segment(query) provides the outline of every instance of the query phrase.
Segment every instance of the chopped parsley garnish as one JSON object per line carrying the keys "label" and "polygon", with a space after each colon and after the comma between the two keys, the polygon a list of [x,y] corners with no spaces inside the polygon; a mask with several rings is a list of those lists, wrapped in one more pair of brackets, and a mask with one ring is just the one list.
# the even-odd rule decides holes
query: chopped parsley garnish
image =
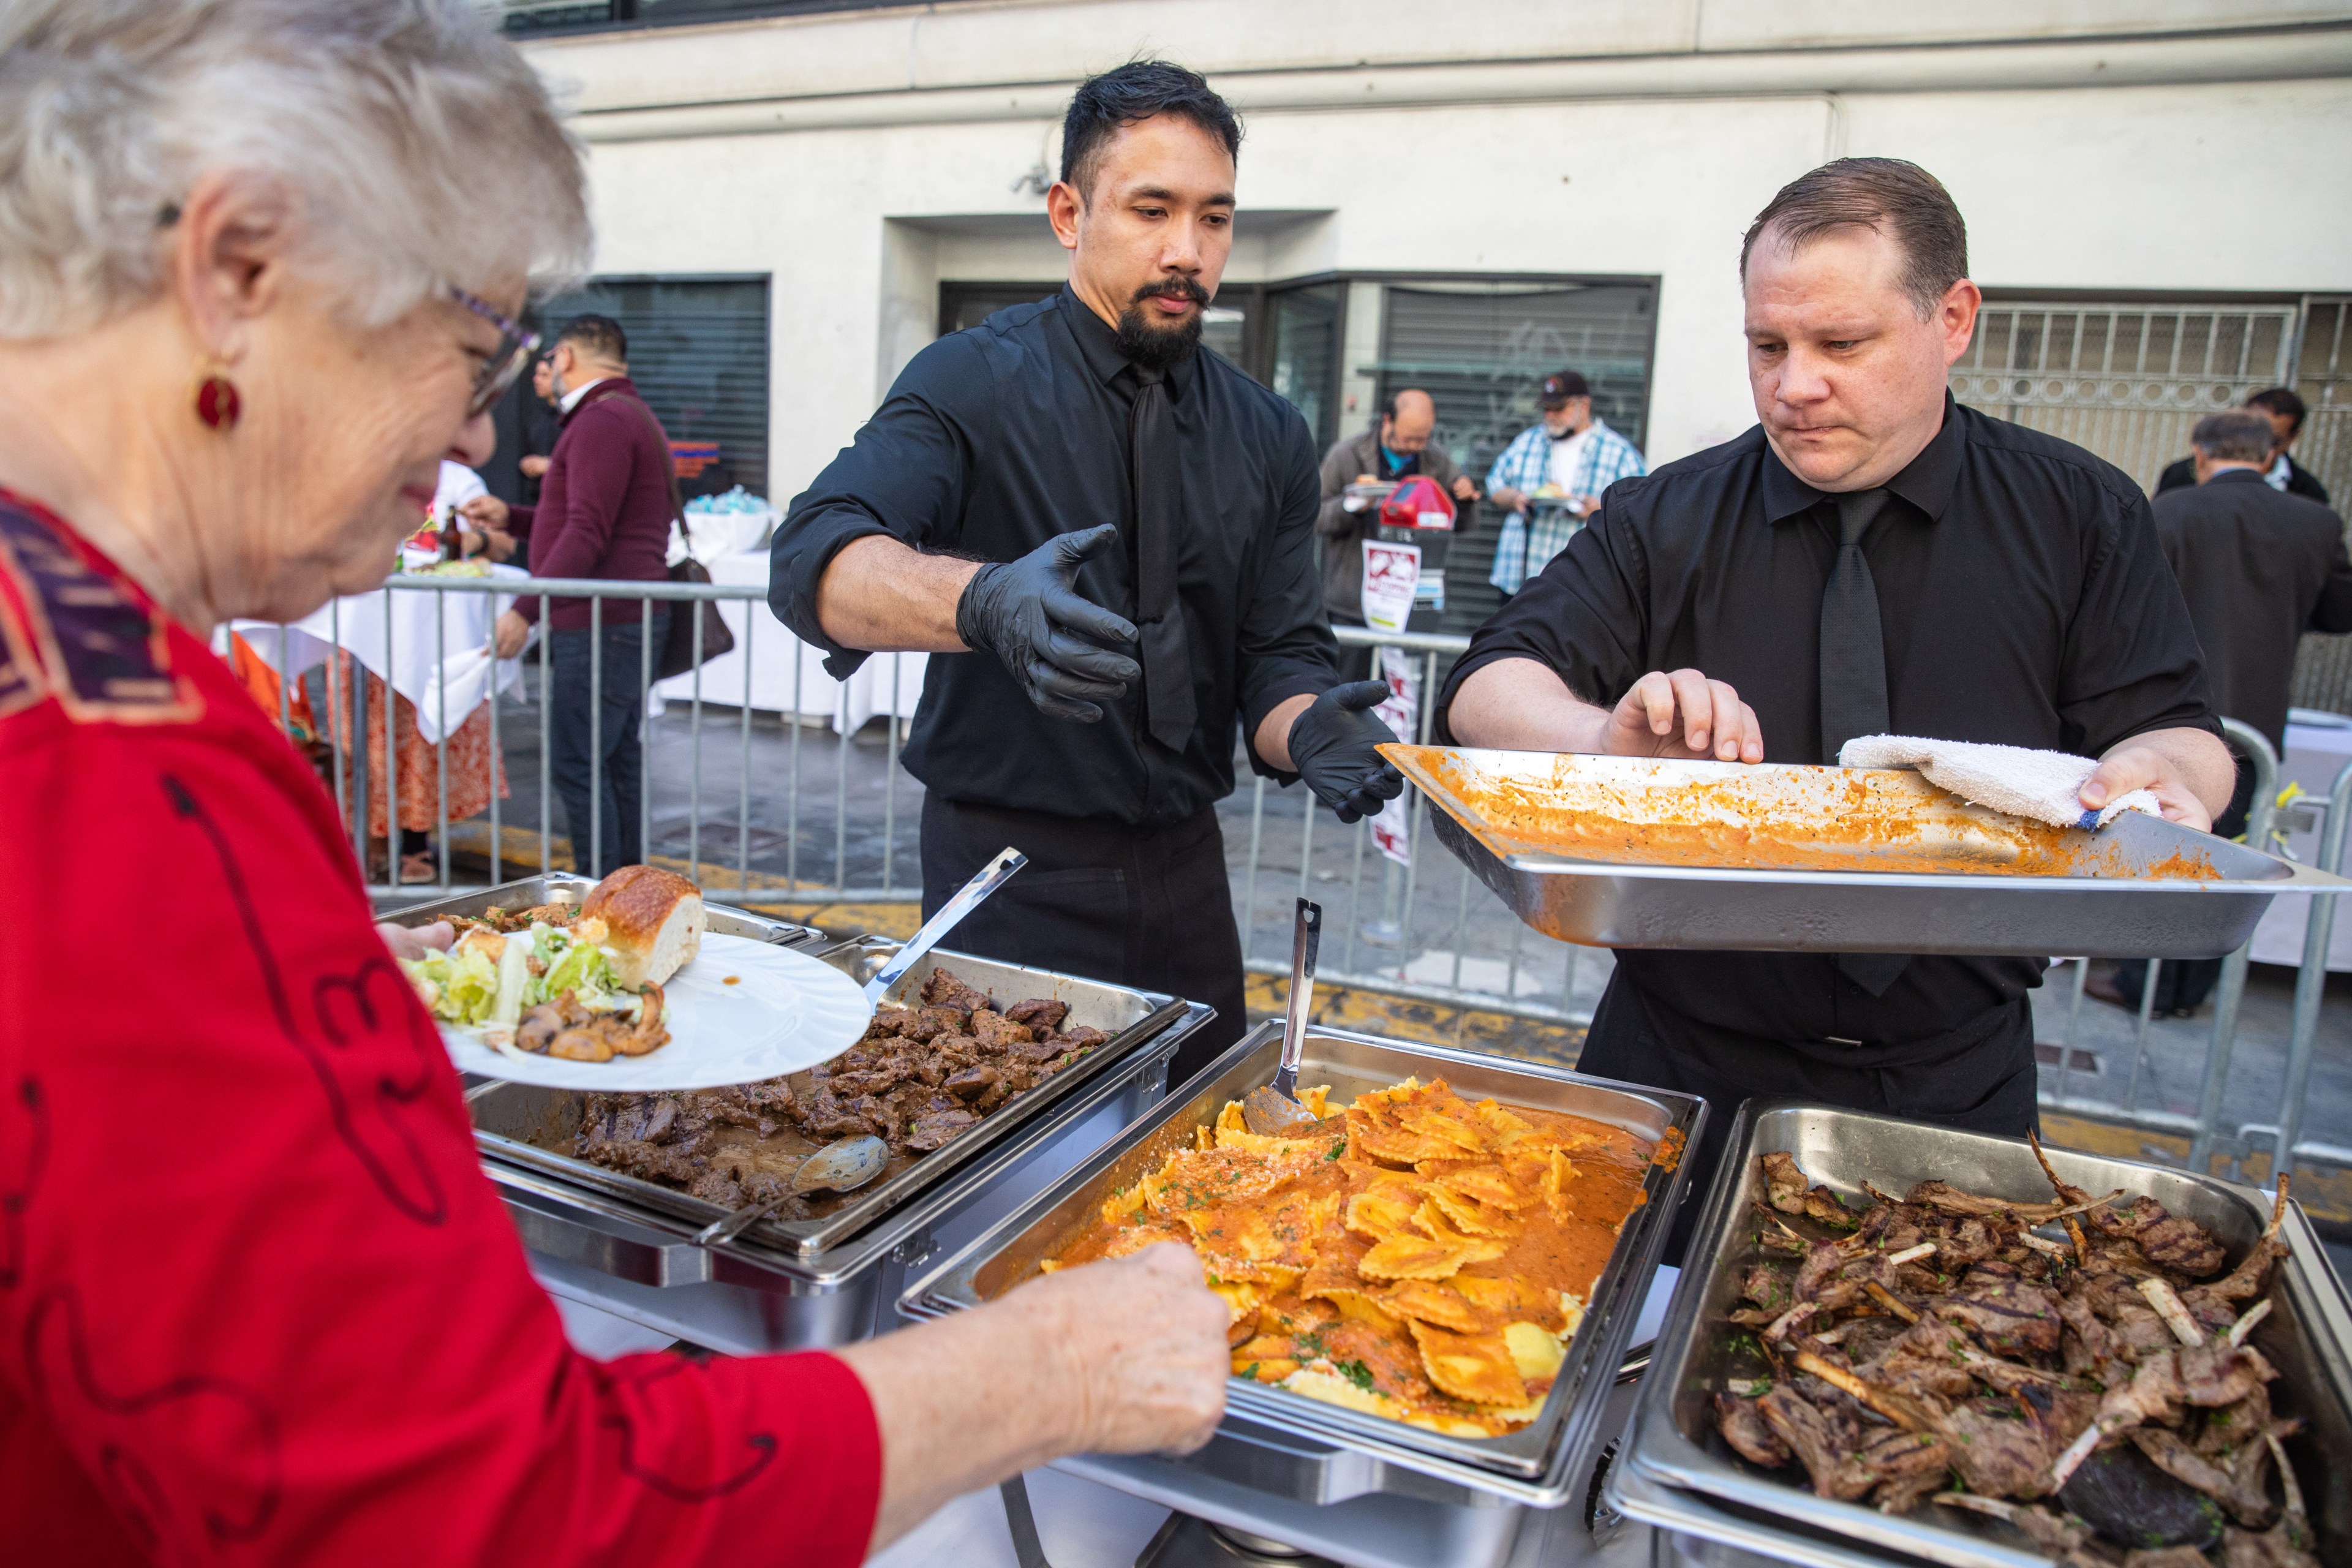
{"label": "chopped parsley garnish", "polygon": [[1373,1373],[1360,1359],[1334,1363],[1336,1370],[1348,1381],[1367,1393],[1376,1392],[1376,1386]]}
{"label": "chopped parsley garnish", "polygon": [[1346,1148],[1345,1140],[1334,1144],[1326,1156],[1326,1160],[1336,1161],[1343,1157]]}

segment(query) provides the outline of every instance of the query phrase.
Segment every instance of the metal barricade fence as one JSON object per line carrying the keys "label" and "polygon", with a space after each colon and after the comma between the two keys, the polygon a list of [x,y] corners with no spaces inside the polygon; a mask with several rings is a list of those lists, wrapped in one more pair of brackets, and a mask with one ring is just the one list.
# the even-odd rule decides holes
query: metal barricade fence
{"label": "metal barricade fence", "polygon": [[[919,844],[901,849],[898,758],[908,731],[898,699],[901,655],[873,656],[892,665],[881,777],[853,792],[846,702],[834,711],[831,875],[814,852],[802,770],[808,727],[802,658],[793,658],[790,703],[774,735],[763,712],[756,739],[754,673],[766,591],[761,585],[417,576],[386,582],[383,668],[395,668],[391,595],[435,595],[436,668],[446,664],[448,595],[535,598],[544,628],[555,599],[588,601],[590,687],[602,690],[604,626],[632,613],[648,632],[656,605],[742,604],[739,682],[706,690],[698,610],[691,636],[697,655],[682,734],[673,719],[646,720],[638,766],[638,837],[652,854],[656,785],[684,780],[684,865],[715,900],[818,905],[919,900]],[[1410,788],[1402,804],[1403,854],[1392,858],[1377,847],[1370,821],[1342,828],[1303,788],[1272,789],[1262,776],[1221,807],[1246,968],[1255,974],[1287,974],[1290,899],[1316,895],[1342,923],[1326,941],[1323,976],[1328,983],[1557,1026],[1583,1026],[1612,960],[1531,932],[1457,861],[1431,855],[1424,812]],[[2044,1107],[2191,1138],[2193,1163],[2251,1152],[2258,1141],[2321,1162],[2352,1164],[2352,1149],[2302,1139],[2302,1102],[2315,1058],[2334,898],[2315,898],[2297,991],[2284,1095],[2276,1120],[2221,1131],[2250,958],[2245,947],[2225,959],[2195,1110],[2141,1103],[2158,966],[2149,964],[2122,1096],[2107,1100],[2084,1091],[2075,1067],[2087,964],[2075,963],[2053,1080],[2041,1097]],[[330,680],[327,775],[363,867],[368,863],[369,795],[383,792],[387,826],[399,824],[401,748],[392,689],[349,660],[350,681]],[[489,789],[484,851],[491,881],[520,866],[545,872],[560,864],[546,711],[553,683],[552,640],[543,634],[525,662],[536,665],[538,710],[536,838],[510,842],[500,795]],[[398,831],[387,836],[387,879],[369,890],[384,906],[464,890],[452,873],[447,688],[436,679],[436,875],[430,882],[401,882]],[[1335,627],[1340,645],[1399,657],[1411,674],[1413,738],[1427,742],[1443,664],[1467,647],[1465,637]],[[734,742],[733,855],[706,855],[705,733],[724,727]],[[2277,790],[2278,759],[2264,736],[2231,720],[2226,730],[2254,770],[2247,842],[2267,844]],[[2338,869],[2352,821],[2352,767],[2346,768],[2328,800],[2320,865]],[[589,832],[569,858],[584,868],[601,827],[602,702],[591,702]],[[368,701],[379,702],[385,737],[383,778],[374,778],[352,735],[367,731]],[[878,875],[851,877],[853,823],[861,840],[879,826]],[[488,701],[488,749],[495,770],[508,749],[499,700]],[[774,818],[782,806],[772,853],[754,855],[754,817]],[[642,638],[636,689],[651,687],[656,650]],[[753,790],[755,753],[773,752],[774,770]],[[331,639],[342,647],[341,603],[329,612]],[[710,723],[705,705],[735,710]]]}
{"label": "metal barricade fence", "polygon": [[[1292,898],[1315,895],[1317,882],[1346,881],[1345,895],[1323,892],[1320,902],[1344,897],[1325,933],[1320,979],[1334,985],[1353,985],[1438,1005],[1473,1007],[1541,1023],[1582,1026],[1591,1021],[1591,1007],[1578,1004],[1578,981],[1603,976],[1609,959],[1531,931],[1458,860],[1431,853],[1417,791],[1409,785],[1401,802],[1406,847],[1402,862],[1379,851],[1370,819],[1343,827],[1304,790],[1272,791],[1260,776],[1250,786],[1249,847],[1236,894],[1246,969],[1255,974],[1288,974]],[[1334,627],[1341,647],[1373,650],[1377,674],[1385,651],[1394,651],[1411,669],[1412,740],[1429,742],[1443,664],[1466,649],[1469,638],[1459,635],[1375,632],[1362,626]],[[1450,946],[1415,949],[1416,935],[1444,930],[1446,903],[1452,906]],[[1261,884],[1274,885],[1270,858],[1284,875],[1263,924],[1258,902]],[[1379,864],[1377,906],[1366,910],[1368,857]],[[1366,966],[1364,960],[1384,949],[1395,953],[1394,964]],[[1499,954],[1473,941],[1473,913]],[[1465,971],[1494,980],[1488,984],[1465,984]],[[1316,854],[1318,833],[1327,840],[1319,867]]]}

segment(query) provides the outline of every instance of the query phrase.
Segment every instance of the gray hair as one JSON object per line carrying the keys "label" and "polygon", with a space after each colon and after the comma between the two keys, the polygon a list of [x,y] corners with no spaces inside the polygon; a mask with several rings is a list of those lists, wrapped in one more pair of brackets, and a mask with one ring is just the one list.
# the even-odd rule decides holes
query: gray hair
{"label": "gray hair", "polygon": [[477,0],[9,0],[0,7],[0,338],[40,338],[86,330],[152,299],[164,285],[173,215],[204,174],[237,171],[281,181],[296,205],[300,262],[331,283],[358,321],[375,325],[403,313],[440,282],[480,290],[573,274],[585,264],[591,238],[580,150],[560,122],[544,87]]}
{"label": "gray hair", "polygon": [[2263,413],[2234,409],[2209,415],[2199,421],[2192,432],[2190,443],[2210,461],[2261,463],[2269,462],[2276,435],[2269,419]]}

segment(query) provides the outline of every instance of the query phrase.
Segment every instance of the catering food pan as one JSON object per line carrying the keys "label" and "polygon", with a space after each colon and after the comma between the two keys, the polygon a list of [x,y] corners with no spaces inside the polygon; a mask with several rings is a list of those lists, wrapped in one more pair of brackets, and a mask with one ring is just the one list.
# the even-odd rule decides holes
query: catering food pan
{"label": "catering food pan", "polygon": [[[597,885],[594,879],[562,872],[552,872],[428,902],[406,905],[380,917],[404,926],[421,926],[450,915],[478,918],[494,906],[510,911],[549,904],[577,904]],[[775,920],[727,905],[705,902],[709,930],[716,933],[803,949],[829,942],[824,932],[812,927]]]}
{"label": "catering food pan", "polygon": [[[1172,997],[937,949],[887,991],[884,1000],[898,1004],[913,998],[936,968],[944,967],[1003,1003],[1040,996],[1070,1004],[1068,1021],[1105,1030],[1111,1038],[898,1173],[860,1191],[831,1213],[806,1219],[772,1218],[757,1222],[743,1234],[756,1242],[808,1259],[830,1251],[891,1212],[1022,1139],[1069,1100],[1187,1021],[1192,1005]],[[703,1226],[729,1212],[711,1201],[577,1158],[572,1153],[586,1097],[576,1091],[508,1083],[471,1098],[478,1145],[485,1156],[532,1170]],[[896,943],[865,939],[820,953],[862,983],[897,950]]]}
{"label": "catering food pan", "polygon": [[[1411,1476],[1381,1488],[1465,1501],[1472,1493],[1556,1507],[1580,1483],[1607,1398],[1676,1205],[1683,1172],[1679,1162],[1650,1166],[1644,1191],[1591,1291],[1585,1318],[1538,1419],[1515,1434],[1475,1439],[1438,1434],[1234,1378],[1228,1384],[1228,1416],[1221,1435],[1245,1428],[1238,1451],[1223,1435],[1181,1462],[1205,1476],[1271,1483],[1307,1500],[1328,1502],[1367,1489],[1336,1482],[1334,1468],[1370,1461]],[[1103,1198],[1193,1143],[1196,1128],[1213,1123],[1225,1104],[1272,1080],[1281,1052],[1280,1019],[1254,1029],[1189,1085],[1189,1095],[1170,1098],[994,1228],[937,1267],[901,1298],[903,1313],[930,1319],[991,1300],[1028,1277],[1097,1218]],[[1298,1082],[1330,1085],[1334,1104],[1411,1077],[1443,1078],[1462,1095],[1564,1111],[1620,1127],[1654,1142],[1675,1130],[1686,1142],[1698,1137],[1706,1105],[1694,1097],[1587,1077],[1549,1065],[1312,1026],[1306,1037]],[[1266,1457],[1276,1445],[1286,1446],[1278,1461]]]}
{"label": "catering food pan", "polygon": [[[2352,882],[2133,810],[2096,832],[2043,826],[1961,802],[1913,773],[1436,748],[1396,744],[1381,749],[1431,801],[1436,837],[1532,928],[1560,940],[1606,947],[2177,958],[2221,955],[2241,946],[2278,892],[2340,891]],[[1630,825],[1614,844],[1589,831],[1598,822]]]}
{"label": "catering food pan", "polygon": [[[1941,1179],[1970,1193],[2046,1202],[2051,1189],[2026,1142],[1812,1104],[1752,1100],[1742,1111],[1688,1255],[1692,1260],[1664,1329],[1617,1468],[1726,1504],[1749,1537],[1774,1519],[1854,1542],[1864,1547],[1960,1568],[2031,1568],[2048,1560],[2004,1523],[1927,1504],[1905,1516],[1816,1497],[1797,1470],[1767,1471],[1735,1458],[1715,1430],[1709,1399],[1732,1373],[1728,1313],[1737,1306],[1745,1268],[1763,1256],[1756,1245],[1755,1204],[1763,1196],[1756,1157],[1770,1151],[1790,1151],[1809,1178],[1858,1198],[1864,1182],[1899,1193],[1917,1180]],[[2268,1291],[2277,1305],[2251,1340],[2282,1373],[2269,1387],[2275,1410],[2307,1422],[2285,1447],[2300,1479],[2325,1562],[2352,1561],[2352,1470],[2327,1458],[2352,1452],[2352,1312],[2300,1207],[2290,1205],[2280,1233],[2291,1247]],[[2228,1247],[2232,1266],[2249,1250],[2268,1221],[2271,1205],[2250,1187],[2188,1172],[2054,1149],[2048,1155],[2063,1178],[2091,1192],[2146,1194],[2210,1231]],[[1623,1511],[1665,1527],[1706,1533],[1705,1520],[1675,1519],[1628,1495]],[[1782,1555],[1808,1562],[1799,1537]]]}

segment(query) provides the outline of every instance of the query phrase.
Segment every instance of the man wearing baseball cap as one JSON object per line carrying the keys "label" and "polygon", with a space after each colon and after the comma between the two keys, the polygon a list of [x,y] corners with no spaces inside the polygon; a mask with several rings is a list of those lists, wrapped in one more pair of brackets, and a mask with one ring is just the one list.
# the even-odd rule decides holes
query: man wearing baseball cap
{"label": "man wearing baseball cap", "polygon": [[1540,571],[1598,510],[1601,494],[1617,479],[1647,473],[1644,458],[1633,444],[1593,415],[1591,385],[1579,371],[1565,369],[1544,379],[1538,393],[1540,421],[1513,440],[1491,468],[1486,486],[1493,503],[1507,511],[1489,579],[1507,599]]}

